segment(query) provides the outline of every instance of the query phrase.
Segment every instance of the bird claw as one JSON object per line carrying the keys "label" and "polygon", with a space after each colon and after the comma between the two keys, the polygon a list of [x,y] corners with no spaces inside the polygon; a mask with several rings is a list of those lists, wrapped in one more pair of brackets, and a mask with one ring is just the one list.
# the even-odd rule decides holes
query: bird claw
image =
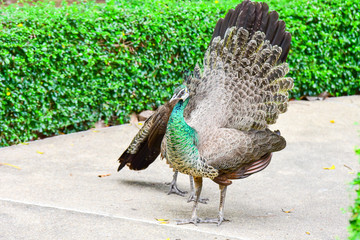
{"label": "bird claw", "polygon": [[185,191],[181,191],[177,186],[176,182],[172,181],[174,182],[166,183],[164,184],[169,185],[170,185],[170,189],[168,193],[168,195],[172,194],[172,193],[183,197],[188,193]]}
{"label": "bird claw", "polygon": [[203,219],[196,217],[195,218],[179,220],[177,221],[177,225],[188,224],[194,224],[196,227],[198,223],[215,223],[219,226],[220,226],[222,222],[229,221],[228,219],[224,219],[223,217],[213,218],[209,218]]}
{"label": "bird claw", "polygon": [[[193,191],[189,196],[187,202],[196,201],[196,197]],[[198,202],[205,204],[207,204],[207,200],[208,201],[210,200],[207,198],[199,198]]]}
{"label": "bird claw", "polygon": [[207,218],[201,221],[204,223],[216,223],[218,227],[219,226],[220,226],[222,222],[227,221],[231,221],[222,217],[217,217],[219,218]]}
{"label": "bird claw", "polygon": [[197,224],[202,222],[203,220],[197,217],[189,219],[177,220],[177,225],[190,224],[195,224],[193,225],[197,226]]}

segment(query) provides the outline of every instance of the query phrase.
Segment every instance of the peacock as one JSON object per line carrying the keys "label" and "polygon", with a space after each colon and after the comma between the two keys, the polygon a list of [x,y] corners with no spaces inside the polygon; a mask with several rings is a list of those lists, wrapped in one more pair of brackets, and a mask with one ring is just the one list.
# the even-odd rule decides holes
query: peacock
{"label": "peacock", "polygon": [[[220,19],[217,23],[203,61],[203,67],[196,65],[191,75],[186,79],[184,87],[172,99],[173,107],[165,125],[166,129],[161,141],[160,148],[161,154],[166,160],[170,167],[179,172],[192,176],[195,183],[195,198],[191,218],[178,221],[178,224],[193,224],[214,222],[220,225],[224,220],[224,206],[227,187],[236,179],[242,179],[265,169],[269,164],[272,158],[272,154],[285,148],[286,142],[279,131],[270,131],[269,125],[274,124],[280,114],[286,112],[288,105],[288,93],[293,87],[293,79],[285,76],[289,71],[289,67],[285,62],[290,48],[291,34],[285,31],[285,22],[279,19],[279,14],[275,11],[270,12],[267,4],[245,0],[234,8],[229,10],[224,19]],[[220,191],[220,200],[218,216],[214,218],[198,218],[197,209],[202,187],[202,181],[204,177],[209,178],[219,185]],[[146,156],[140,161],[146,163]],[[132,165],[129,161],[120,163]],[[147,129],[157,128],[156,124]],[[138,139],[142,139],[139,130]]]}

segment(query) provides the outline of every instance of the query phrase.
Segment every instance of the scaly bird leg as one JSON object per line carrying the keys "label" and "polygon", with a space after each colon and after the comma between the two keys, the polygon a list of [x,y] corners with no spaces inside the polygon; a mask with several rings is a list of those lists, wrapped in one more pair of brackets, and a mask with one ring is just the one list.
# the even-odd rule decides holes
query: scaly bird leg
{"label": "scaly bird leg", "polygon": [[223,221],[230,221],[226,219],[224,219],[224,208],[226,193],[227,186],[225,185],[219,185],[220,191],[220,200],[219,211],[218,218],[210,219],[206,219],[202,220],[202,222],[207,223],[217,223],[218,227]]}
{"label": "scaly bird leg", "polygon": [[172,193],[179,195],[184,197],[187,192],[186,191],[182,191],[179,189],[178,188],[176,183],[177,181],[178,171],[174,171],[176,172],[174,173],[172,182],[168,183],[165,184],[170,185],[170,189],[168,193],[169,196]]}
{"label": "scaly bird leg", "polygon": [[196,226],[198,222],[199,223],[203,221],[201,219],[197,217],[197,212],[198,200],[199,200],[202,187],[202,178],[200,177],[194,177],[195,186],[195,190],[196,198],[193,207],[191,219],[186,219],[178,221],[177,220],[177,224],[187,224],[192,223]]}
{"label": "scaly bird leg", "polygon": [[[192,176],[190,175],[189,174],[190,182],[190,192],[187,202],[195,201],[196,199],[194,185],[194,181]],[[198,202],[205,204],[206,204],[208,203],[206,202],[210,200],[207,198],[199,198]]]}

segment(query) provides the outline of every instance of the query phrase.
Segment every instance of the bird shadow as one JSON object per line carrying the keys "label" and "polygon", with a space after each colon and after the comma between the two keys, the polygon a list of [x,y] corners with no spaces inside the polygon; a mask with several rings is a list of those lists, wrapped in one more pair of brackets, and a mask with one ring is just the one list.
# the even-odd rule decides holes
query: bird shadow
{"label": "bird shadow", "polygon": [[166,182],[155,182],[151,181],[133,180],[120,179],[116,181],[119,183],[117,184],[124,185],[134,188],[138,188],[140,190],[146,188],[144,189],[149,189],[155,191],[165,193],[167,192],[169,187],[164,183]]}

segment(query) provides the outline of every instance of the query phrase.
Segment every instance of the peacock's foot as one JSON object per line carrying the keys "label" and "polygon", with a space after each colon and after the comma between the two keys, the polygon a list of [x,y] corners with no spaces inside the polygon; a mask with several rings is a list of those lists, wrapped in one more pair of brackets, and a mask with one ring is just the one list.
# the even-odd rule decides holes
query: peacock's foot
{"label": "peacock's foot", "polygon": [[177,220],[177,225],[190,224],[192,224],[197,225],[197,224],[202,222],[203,220],[197,217],[196,217],[189,219]]}
{"label": "peacock's foot", "polygon": [[168,195],[172,194],[176,194],[181,196],[183,197],[188,193],[185,191],[181,191],[177,186],[176,182],[173,181],[169,183],[165,183],[166,185],[170,185],[170,189],[169,190]]}
{"label": "peacock's foot", "polygon": [[220,226],[222,222],[226,221],[230,221],[222,217],[214,218],[210,218],[202,219],[197,217],[195,218],[179,220],[177,221],[177,225],[188,224],[192,224],[197,225],[199,223],[215,223],[219,226]]}
{"label": "peacock's foot", "polygon": [[222,222],[226,221],[230,221],[229,220],[219,216],[218,218],[207,218],[201,221],[201,222],[206,223],[215,223],[219,226],[220,226]]}
{"label": "peacock's foot", "polygon": [[[188,202],[194,201],[194,202],[196,201],[196,197],[193,191],[191,194],[190,192],[190,194],[187,201]],[[210,200],[207,198],[199,198],[198,202],[205,204],[207,204],[207,200],[208,201]]]}

